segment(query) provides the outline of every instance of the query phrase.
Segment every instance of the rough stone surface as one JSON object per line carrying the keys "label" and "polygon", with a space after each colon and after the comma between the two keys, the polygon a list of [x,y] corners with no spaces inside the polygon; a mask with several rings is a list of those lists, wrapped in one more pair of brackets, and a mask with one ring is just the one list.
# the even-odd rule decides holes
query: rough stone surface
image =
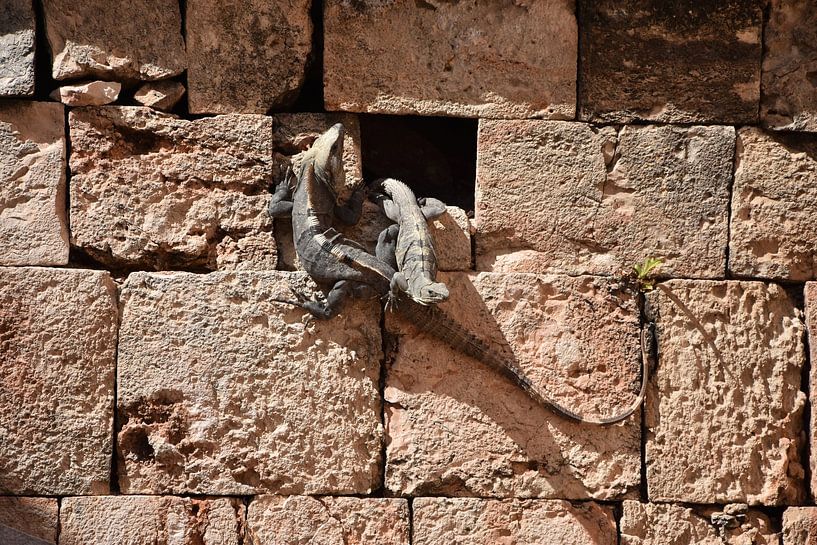
{"label": "rough stone surface", "polygon": [[[808,334],[808,342],[810,349],[810,362],[817,362],[817,283],[813,282],[807,282],[804,289],[805,309],[805,317]],[[817,452],[817,408],[812,401],[811,406],[810,422],[811,420],[809,443],[812,452]],[[817,489],[817,456],[810,456],[811,480],[810,485],[813,498]],[[817,392],[817,366],[812,366],[809,379],[809,392]]]}
{"label": "rough stone surface", "polygon": [[573,2],[565,0],[546,0],[538,2],[514,2],[462,3],[431,0],[426,2],[328,2],[325,8],[325,101],[327,109],[366,112],[474,117],[539,117],[561,119],[573,118],[575,113],[577,38],[577,26]]}
{"label": "rough stone surface", "polygon": [[297,545],[306,544],[405,545],[409,544],[409,518],[408,501],[399,499],[374,498],[290,496],[258,496],[251,502],[248,509],[247,522],[249,542],[255,544]]}
{"label": "rough stone surface", "polygon": [[738,131],[737,160],[731,210],[729,269],[733,275],[799,281],[817,279],[817,263],[815,251],[817,244],[817,224],[814,220],[817,213],[817,135],[768,133],[759,129],[746,127]]}
{"label": "rough stone surface", "polygon": [[251,494],[269,492],[288,494],[367,494],[378,486],[382,436],[378,390],[379,364],[382,358],[378,307],[375,301],[351,301],[340,316],[329,322],[305,322],[305,311],[272,300],[292,300],[290,284],[301,290],[308,289],[303,273],[270,272],[196,273],[132,273],[121,290],[122,322],[118,352],[118,415],[121,428],[118,438],[120,487],[123,493]]}
{"label": "rough stone surface", "polygon": [[492,545],[496,544],[533,545],[539,544],[616,545],[616,525],[611,508],[602,506],[591,502],[573,505],[566,501],[544,500],[490,500],[474,498],[416,498],[413,504],[413,544],[418,545],[447,545],[453,543],[460,545]]}
{"label": "rough stone surface", "polygon": [[817,544],[817,508],[813,507],[789,507],[783,513],[782,545],[813,545]]}
{"label": "rough stone surface", "polygon": [[678,501],[696,503],[742,502],[767,505],[796,504],[804,500],[804,473],[799,453],[804,441],[802,424],[805,396],[800,390],[802,369],[805,363],[801,313],[781,286],[757,282],[673,280],[659,285],[648,297],[650,308],[657,321],[658,365],[650,383],[646,409],[647,440],[646,449],[648,495],[651,501]]}
{"label": "rough stone surface", "polygon": [[[388,317],[387,329],[398,336],[398,348],[387,374],[385,388],[387,439],[386,488],[393,493],[404,495],[438,495],[496,497],[540,497],[613,499],[637,495],[640,478],[640,433],[638,413],[617,425],[602,427],[578,424],[534,403],[521,389],[494,372],[427,335],[420,335],[407,323]],[[537,388],[570,409],[590,417],[616,415],[634,401],[640,382],[640,354],[638,312],[632,299],[614,291],[611,281],[602,278],[483,273],[472,275],[450,273],[438,277],[448,285],[452,297],[439,307],[511,360],[515,359]]]}
{"label": "rough stone surface", "polygon": [[0,265],[67,265],[69,250],[66,210],[64,120],[63,107],[59,104],[17,101],[0,102]]}
{"label": "rough stone surface", "polygon": [[100,2],[93,0],[43,0],[46,32],[52,56],[52,76],[58,80],[85,77],[120,80],[159,80],[179,74],[186,69],[185,47],[181,32],[181,18],[178,3],[174,0],[132,0],[128,2]]}
{"label": "rough stone surface", "polygon": [[768,20],[764,33],[764,45],[761,116],[763,123],[775,129],[817,131],[817,6],[810,0],[772,0]]}
{"label": "rough stone surface", "polygon": [[[674,504],[647,504],[626,500],[623,504],[623,515],[620,523],[621,531],[621,545],[778,545],[779,535],[773,529],[767,516],[757,511],[750,510],[731,519],[728,527],[722,524],[713,524],[719,520],[712,517],[724,514],[719,509],[698,507],[692,508]],[[726,506],[725,512],[731,506]]]}
{"label": "rough stone surface", "polygon": [[477,270],[541,272],[576,274],[615,274],[649,257],[664,257],[661,275],[692,277],[723,277],[727,239],[728,185],[731,177],[735,135],[732,127],[626,126],[617,133],[614,127],[595,128],[581,123],[537,121],[480,121],[478,141],[476,224]]}
{"label": "rough stone surface", "polygon": [[271,242],[272,222],[266,212],[273,169],[272,146],[272,119],[259,115],[227,115],[188,121],[144,107],[109,107],[73,109],[69,117],[72,147],[71,160],[71,225],[72,243],[97,261],[109,267],[186,268],[216,269],[219,265],[240,261],[228,252],[235,248],[233,242],[251,238],[255,247],[263,241],[268,244],[265,253],[252,252],[258,263],[243,262],[246,267],[268,268],[275,259],[275,247]]}
{"label": "rough stone surface", "polygon": [[728,2],[666,2],[662,0],[579,0],[579,9],[582,16],[579,109],[582,120],[625,122],[637,119],[674,123],[718,122],[735,124],[756,122],[760,95],[760,68],[763,1],[759,0],[735,0]]}
{"label": "rough stone surface", "polygon": [[58,518],[58,506],[56,498],[8,497],[0,497],[0,543],[11,545],[56,545]]}
{"label": "rough stone surface", "polygon": [[143,105],[162,111],[168,111],[172,109],[186,92],[184,85],[177,81],[161,81],[157,82],[148,82],[141,86],[134,95],[134,100]]}
{"label": "rough stone surface", "polygon": [[265,113],[272,107],[279,107],[292,102],[303,84],[307,59],[311,52],[312,26],[310,15],[311,0],[256,0],[250,1],[188,0],[186,6],[186,34],[189,63],[188,76],[190,113]]}
{"label": "rough stone surface", "polygon": [[0,3],[0,97],[13,96],[28,96],[34,94],[35,86],[35,16],[32,2],[9,0]]}
{"label": "rough stone surface", "polygon": [[117,330],[116,287],[107,272],[84,270],[20,267],[0,269],[0,361],[3,367],[0,384],[0,494],[103,494],[109,491],[116,334]]}
{"label": "rough stone surface", "polygon": [[63,86],[53,91],[50,96],[55,100],[59,101],[68,106],[78,107],[80,106],[105,105],[115,102],[118,98],[121,88],[121,84],[117,82],[97,81]]}
{"label": "rough stone surface", "polygon": [[239,536],[244,523],[244,506],[239,499],[215,498],[192,498],[145,496],[99,496],[95,497],[71,497],[63,499],[60,515],[61,521],[60,545],[107,545],[130,544],[183,545],[239,545],[241,541]]}

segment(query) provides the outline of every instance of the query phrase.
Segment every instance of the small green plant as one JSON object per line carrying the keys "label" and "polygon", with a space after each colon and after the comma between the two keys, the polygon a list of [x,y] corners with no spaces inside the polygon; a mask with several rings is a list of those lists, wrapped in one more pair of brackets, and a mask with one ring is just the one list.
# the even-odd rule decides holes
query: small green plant
{"label": "small green plant", "polygon": [[645,292],[652,291],[655,287],[655,274],[657,270],[663,263],[663,258],[647,257],[642,263],[634,265],[630,276],[639,292]]}

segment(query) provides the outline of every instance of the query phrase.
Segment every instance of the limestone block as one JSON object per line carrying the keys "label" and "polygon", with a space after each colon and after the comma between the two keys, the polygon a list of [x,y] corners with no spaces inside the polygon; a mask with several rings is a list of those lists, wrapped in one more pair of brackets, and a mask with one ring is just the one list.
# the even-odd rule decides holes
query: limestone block
{"label": "limestone block", "polygon": [[578,8],[582,14],[579,113],[582,120],[610,122],[627,122],[638,119],[671,123],[718,123],[735,124],[756,122],[760,96],[762,15],[764,2],[760,0],[740,0],[714,5],[692,2],[666,2],[662,0],[580,0]]}
{"label": "limestone block", "polygon": [[55,100],[59,101],[68,106],[79,107],[79,106],[104,105],[115,102],[118,98],[121,88],[121,84],[117,82],[97,81],[83,83],[63,86],[53,91],[50,96]]}
{"label": "limestone block", "polygon": [[357,2],[345,0],[326,3],[324,13],[325,28],[324,47],[325,103],[328,110],[470,117],[540,117],[554,119],[573,119],[575,112],[577,40],[577,26],[573,1],[549,0],[537,2],[491,2],[463,3],[434,0],[419,2]]}
{"label": "limestone block", "polygon": [[58,511],[57,498],[12,497],[0,497],[0,543],[11,545],[56,545],[57,539]]}
{"label": "limestone block", "polygon": [[66,212],[64,110],[60,104],[20,101],[4,101],[0,106],[0,265],[65,265],[68,261],[69,248]]}
{"label": "limestone block", "polygon": [[658,545],[673,544],[696,545],[778,545],[779,535],[773,531],[769,518],[761,512],[747,509],[745,505],[728,505],[718,508],[690,507],[674,504],[664,504],[640,503],[636,501],[624,501],[623,506],[623,515],[620,522],[621,532],[621,545]]}
{"label": "limestone block", "polygon": [[782,545],[814,545],[817,541],[817,508],[813,507],[788,507],[783,513]]}
{"label": "limestone block", "polygon": [[305,77],[305,65],[311,53],[312,25],[310,14],[311,0],[254,0],[250,2],[233,0],[188,0],[186,4],[186,35],[189,64],[188,77],[189,109],[191,113],[266,113],[270,108],[287,105],[296,98]]}
{"label": "limestone block", "polygon": [[258,496],[249,504],[247,519],[249,542],[259,545],[298,545],[307,543],[322,544],[389,545],[409,545],[409,516],[408,501],[399,499],[379,498],[289,496]]}
{"label": "limestone block", "polygon": [[[273,169],[272,146],[272,119],[259,115],[226,115],[188,121],[144,107],[110,107],[74,109],[69,116],[72,146],[71,161],[71,224],[72,244],[108,267],[183,268],[215,269],[219,262],[232,262],[220,253],[231,246],[224,241],[261,237],[272,230],[272,222],[266,212]],[[275,246],[270,244],[265,254],[259,256],[259,268],[268,268],[275,258]]]}
{"label": "limestone block", "polygon": [[331,321],[305,321],[306,311],[273,301],[279,299],[292,300],[290,285],[306,290],[306,275],[300,273],[239,271],[232,273],[132,273],[121,291],[122,319],[118,350],[118,445],[120,486],[123,493],[253,494],[271,492],[286,494],[367,494],[379,485],[382,430],[380,419],[379,364],[382,358],[378,307],[375,301],[349,302],[342,314]]}
{"label": "limestone block", "polygon": [[613,545],[617,544],[616,525],[611,508],[590,502],[573,505],[564,500],[493,500],[477,498],[416,498],[413,505],[413,544],[418,545],[445,545],[453,543],[460,545],[490,545],[502,543],[511,543],[515,545],[558,544],[587,545]]}
{"label": "limestone block", "polygon": [[184,85],[179,81],[168,81],[148,82],[141,86],[136,92],[133,99],[143,105],[162,111],[168,111],[172,109],[186,92]]}
{"label": "limestone block", "polygon": [[[817,283],[813,282],[807,282],[804,290],[805,308],[805,317],[808,335],[808,342],[810,349],[810,361],[817,362]],[[817,443],[817,410],[812,402],[811,407],[810,421],[811,423],[810,430],[809,445],[813,452]],[[817,490],[817,456],[810,457],[811,479],[810,485],[813,496]],[[809,380],[809,392],[817,392],[817,369],[811,368]]]}
{"label": "limestone block", "polygon": [[185,47],[181,32],[181,17],[178,3],[174,0],[132,0],[128,2],[100,2],[93,0],[43,0],[46,32],[52,56],[52,76],[58,80],[86,77],[119,80],[159,80],[179,74],[186,69]]}
{"label": "limestone block", "polygon": [[94,497],[71,497],[63,499],[60,515],[61,524],[60,545],[108,545],[131,544],[191,545],[238,545],[242,542],[239,536],[244,524],[244,507],[240,499],[214,498],[184,498],[168,496],[98,496]]}
{"label": "limestone block", "polygon": [[768,20],[764,32],[761,118],[764,124],[773,128],[817,132],[817,6],[809,0],[772,0]]}
{"label": "limestone block", "polygon": [[116,288],[107,272],[86,270],[17,267],[0,269],[0,361],[3,367],[0,385],[0,494],[28,494],[51,495],[108,493],[112,449],[115,354],[117,329]]}
{"label": "limestone block", "polygon": [[582,123],[537,121],[484,121],[479,122],[476,209],[477,270],[580,274],[616,274],[649,257],[664,258],[661,275],[691,277],[723,277],[727,236],[728,185],[731,177],[735,135],[732,127],[627,126],[618,131],[613,127],[596,128]]}
{"label": "limestone block", "polygon": [[[640,420],[638,412],[620,424],[603,427],[577,423],[536,404],[517,386],[486,367],[389,314],[386,328],[396,336],[397,347],[386,376],[386,487],[392,494],[423,495],[615,499],[637,495],[640,478]],[[603,278],[484,273],[471,275],[450,273],[438,277],[448,285],[452,297],[440,307],[447,315],[519,365],[536,388],[569,409],[589,417],[613,416],[633,403],[640,384],[639,316],[633,299],[616,292],[611,281]]]}
{"label": "limestone block", "polygon": [[805,394],[800,390],[802,369],[805,363],[802,316],[785,290],[778,285],[757,282],[669,280],[647,296],[649,307],[657,322],[658,364],[650,384],[645,415],[647,428],[646,461],[649,500],[700,503],[744,502],[753,505],[795,504],[804,500],[804,471],[799,453],[804,443],[803,416]]}
{"label": "limestone block", "polygon": [[814,257],[817,246],[817,224],[814,220],[817,213],[817,136],[766,132],[746,126],[738,132],[737,159],[731,209],[729,268],[733,275],[796,281],[817,279],[817,262]]}
{"label": "limestone block", "polygon": [[32,2],[11,0],[0,3],[0,97],[15,96],[29,96],[34,94],[35,88],[35,16]]}

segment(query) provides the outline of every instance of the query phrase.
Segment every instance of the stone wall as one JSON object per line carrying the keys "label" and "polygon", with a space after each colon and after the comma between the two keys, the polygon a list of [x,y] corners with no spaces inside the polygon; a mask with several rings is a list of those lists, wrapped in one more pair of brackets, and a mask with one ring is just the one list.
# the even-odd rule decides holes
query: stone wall
{"label": "stone wall", "polygon": [[[817,5],[809,0],[653,1],[649,0],[541,0],[478,2],[439,0],[129,0],[0,0],[0,544],[133,545],[391,544],[802,545],[817,543],[817,414],[808,394],[817,387],[817,105]],[[519,364],[535,386],[577,412],[596,418],[622,411],[637,398],[643,360],[653,367],[644,407],[622,423],[601,427],[564,420],[492,371],[382,310],[377,300],[353,301],[332,321],[320,322],[277,300],[314,285],[299,268],[287,222],[268,218],[269,189],[314,136],[340,120],[346,127],[345,164],[349,189],[376,168],[425,175],[424,196],[451,194],[452,166],[472,168],[455,206],[431,225],[451,300],[441,305],[449,315]],[[622,289],[622,274],[649,256],[663,259],[656,288],[644,298]],[[371,249],[384,221],[369,203],[361,223],[345,232]],[[400,128],[433,117],[437,137],[456,139],[446,148]],[[655,354],[643,353],[642,331],[655,323]],[[378,156],[383,140],[412,143]]]}

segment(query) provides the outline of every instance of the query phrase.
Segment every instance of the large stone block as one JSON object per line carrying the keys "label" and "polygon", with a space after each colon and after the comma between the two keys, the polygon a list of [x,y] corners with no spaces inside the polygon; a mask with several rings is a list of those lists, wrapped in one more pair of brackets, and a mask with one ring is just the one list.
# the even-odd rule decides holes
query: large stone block
{"label": "large stone block", "polygon": [[582,21],[579,106],[581,120],[627,122],[637,119],[674,123],[692,123],[713,122],[732,124],[756,122],[760,91],[762,15],[762,0],[735,0],[727,3],[691,2],[666,2],[662,0],[579,0]]}
{"label": "large stone block", "polygon": [[181,32],[181,18],[178,1],[172,0],[134,0],[127,2],[98,2],[94,0],[43,0],[46,32],[52,56],[52,76],[58,80],[86,77],[120,80],[159,80],[182,73],[186,69],[185,47]]}
{"label": "large stone block", "polygon": [[764,45],[761,116],[763,123],[777,129],[817,131],[817,7],[812,0],[771,0],[769,18],[764,31]]}
{"label": "large stone block", "polygon": [[[810,351],[810,362],[817,362],[817,282],[807,282],[804,290],[805,308],[805,317],[808,335],[808,343]],[[809,445],[812,452],[816,452],[817,442],[817,405],[813,401],[810,406],[811,410],[810,419],[811,424],[810,429]],[[810,456],[811,479],[810,486],[813,497],[817,491],[817,456]],[[809,392],[817,392],[817,366],[813,365],[810,370],[809,387]]]}
{"label": "large stone block", "polygon": [[69,250],[66,212],[64,114],[62,104],[20,101],[7,101],[0,104],[0,265],[64,265],[68,263]]}
{"label": "large stone block", "polygon": [[703,545],[778,545],[779,535],[773,531],[769,518],[761,512],[747,509],[745,505],[735,504],[718,507],[690,507],[674,504],[647,504],[627,500],[623,504],[623,514],[620,522],[621,536],[621,545],[663,545],[668,544]]}
{"label": "large stone block", "polygon": [[[386,377],[386,488],[394,494],[499,497],[524,497],[613,499],[637,495],[640,478],[640,442],[639,411],[621,424],[603,427],[577,423],[536,404],[518,387],[483,365],[389,315],[386,327],[397,336],[397,348]],[[636,399],[640,375],[639,317],[634,300],[615,291],[609,278],[482,273],[469,274],[440,274],[452,293],[449,301],[440,306],[450,317],[522,368],[534,387],[569,409],[589,417],[609,416],[620,413]]]}
{"label": "large stone block", "polygon": [[58,510],[57,498],[7,497],[0,497],[0,543],[11,545],[57,545]]}
{"label": "large stone block", "polygon": [[659,285],[648,297],[649,308],[657,321],[658,365],[648,390],[646,461],[649,500],[706,503],[741,502],[766,505],[796,504],[804,500],[804,471],[799,453],[804,443],[803,416],[805,394],[799,389],[805,359],[801,313],[785,290],[778,285],[755,282],[673,280]]}
{"label": "large stone block", "polygon": [[191,545],[238,545],[242,542],[240,537],[244,524],[244,506],[239,499],[215,498],[184,498],[168,496],[99,496],[95,497],[71,497],[63,499],[60,514],[61,528],[59,545],[108,545],[131,544]]}
{"label": "large stone block", "polygon": [[273,169],[271,118],[260,115],[227,115],[188,121],[144,107],[111,107],[74,109],[69,116],[72,148],[71,159],[71,232],[73,244],[104,265],[112,267],[177,268],[199,268],[207,270],[226,268],[275,269],[276,257],[271,221],[266,212]]}
{"label": "large stone block", "polygon": [[817,246],[817,224],[814,220],[817,213],[817,136],[766,132],[756,128],[746,127],[738,132],[737,159],[731,209],[729,269],[733,275],[796,281],[817,279],[817,264],[815,250]]}
{"label": "large stone block", "polygon": [[295,99],[304,79],[306,62],[311,53],[312,25],[310,14],[311,0],[255,0],[251,2],[231,0],[188,0],[186,4],[186,35],[189,64],[188,75],[189,109],[191,113],[265,113],[272,107],[285,105]]}
{"label": "large stone block", "polygon": [[815,545],[817,542],[817,508],[813,507],[788,507],[783,513],[782,541],[782,545]]}
{"label": "large stone block", "polygon": [[108,492],[112,449],[115,354],[117,328],[116,287],[107,272],[84,270],[19,267],[0,270],[0,379],[0,494],[103,494]]}
{"label": "large stone block", "polygon": [[35,90],[35,17],[33,6],[33,2],[24,0],[7,0],[0,4],[0,97],[13,96],[26,96],[33,95]]}
{"label": "large stone block", "polygon": [[418,545],[447,545],[453,543],[460,545],[488,545],[511,543],[518,545],[532,545],[540,543],[582,545],[613,545],[617,544],[616,525],[611,508],[590,502],[573,505],[566,501],[542,500],[490,500],[478,498],[416,498],[413,504],[413,544]]}
{"label": "large stone block", "polygon": [[570,119],[575,115],[577,28],[573,2],[568,0],[548,0],[536,2],[512,2],[462,3],[434,0],[419,2],[358,2],[346,0],[325,3],[324,79],[326,109],[365,112],[476,117],[534,117]]}
{"label": "large stone block", "polygon": [[699,277],[723,277],[727,239],[727,204],[735,137],[732,127],[627,126],[618,131],[613,127],[596,128],[586,124],[566,122],[484,120],[480,122],[478,145],[476,219],[477,270],[580,274],[615,274],[649,257],[662,257],[665,261],[659,273],[670,276]]}
{"label": "large stone block", "polygon": [[257,496],[249,505],[247,518],[248,538],[251,543],[259,545],[298,545],[307,543],[324,544],[386,545],[409,545],[409,509],[407,500],[380,498],[286,496]]}
{"label": "large stone block", "polygon": [[366,494],[379,486],[382,431],[380,419],[379,370],[382,354],[378,308],[375,302],[349,302],[340,316],[330,321],[304,323],[305,311],[273,301],[280,299],[292,300],[290,284],[305,290],[306,276],[297,272],[243,272],[200,275],[188,273],[132,273],[121,292],[122,316],[118,350],[118,449],[120,485],[123,493],[251,494],[269,492],[288,494]]}

